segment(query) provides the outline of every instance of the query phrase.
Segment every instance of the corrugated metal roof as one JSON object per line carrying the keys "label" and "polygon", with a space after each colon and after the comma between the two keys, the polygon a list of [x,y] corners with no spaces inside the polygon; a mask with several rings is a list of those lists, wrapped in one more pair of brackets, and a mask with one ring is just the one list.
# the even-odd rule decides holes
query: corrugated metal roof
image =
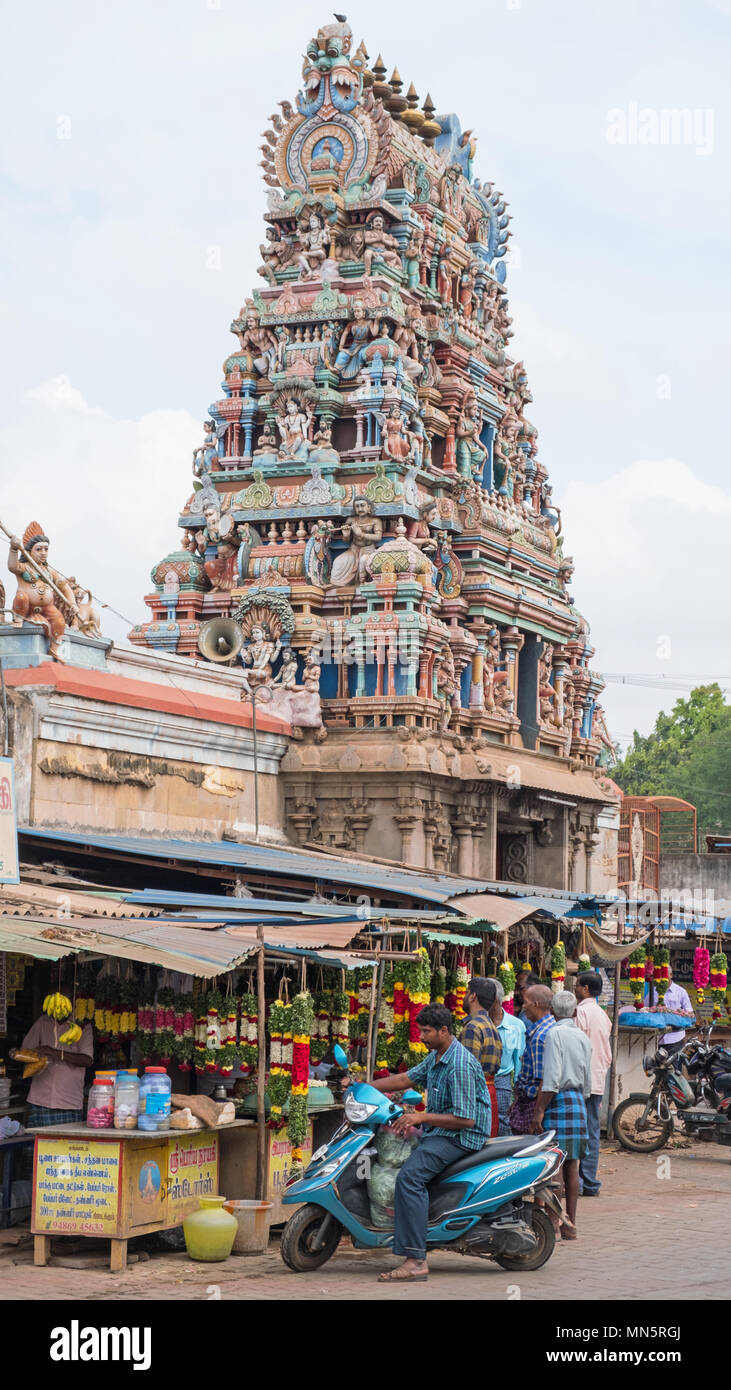
{"label": "corrugated metal roof", "polygon": [[277,848],[251,843],[163,840],[126,836],[100,835],[25,827],[20,832],[24,838],[77,846],[81,849],[93,848],[142,860],[161,859],[187,864],[218,865],[222,868],[259,874],[283,875],[323,883],[346,884],[358,889],[370,888],[387,897],[389,893],[442,904],[451,890],[456,891],[462,880],[379,864],[334,858],[312,852]]}
{"label": "corrugated metal roof", "polygon": [[25,838],[124,855],[140,861],[161,860],[183,864],[203,864],[246,873],[304,879],[324,884],[346,885],[359,890],[370,889],[382,896],[392,895],[443,905],[456,894],[491,892],[506,896],[536,895],[570,899],[573,903],[607,901],[588,894],[559,889],[553,890],[537,885],[523,885],[461,878],[456,876],[409,869],[387,863],[329,856],[318,851],[275,847],[252,843],[170,840],[125,836],[101,835],[26,827],[19,832]]}
{"label": "corrugated metal roof", "polygon": [[297,918],[302,916],[323,919],[330,917],[346,920],[352,917],[375,926],[385,917],[389,921],[413,922],[439,919],[444,915],[442,909],[375,908],[372,913],[361,905],[329,901],[299,900],[292,898],[235,897],[231,895],[188,892],[150,887],[124,895],[124,901],[130,905],[138,904],[149,906],[154,903],[164,907],[196,908],[203,912],[216,912],[223,907],[227,915],[232,912],[259,920],[263,914]]}
{"label": "corrugated metal roof", "polygon": [[0,914],[6,908],[16,916],[44,914],[55,918],[61,910],[71,912],[81,917],[95,917],[114,919],[136,918],[153,914],[154,909],[148,904],[146,909],[127,905],[118,894],[105,895],[101,892],[94,894],[82,893],[60,887],[45,886],[21,881],[20,885],[0,884]]}

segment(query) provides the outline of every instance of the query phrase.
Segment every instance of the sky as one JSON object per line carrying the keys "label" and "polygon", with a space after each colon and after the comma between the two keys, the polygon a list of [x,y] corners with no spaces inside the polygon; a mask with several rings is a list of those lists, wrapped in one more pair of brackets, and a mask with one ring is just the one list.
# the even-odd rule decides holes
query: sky
{"label": "sky", "polygon": [[[585,0],[420,0],[419,7],[374,0],[346,9],[356,39],[444,112],[455,110],[478,137],[475,175],[504,192],[513,218],[508,284],[514,333],[510,351],[525,362],[534,401],[529,411],[563,516],[566,553],[575,557],[574,599],[591,624],[595,667],[609,676],[603,700],[614,737],[625,744],[694,684],[716,678],[731,691],[727,569],[731,508],[726,431],[729,300],[728,247],[731,0],[621,0],[587,5]],[[28,2],[5,9],[0,146],[3,264],[0,300],[5,327],[0,378],[0,520],[15,533],[37,518],[52,537],[51,562],[90,586],[105,603],[104,630],[116,640],[149,615],[143,604],[152,565],[176,546],[178,510],[190,492],[190,459],[210,402],[220,397],[221,365],[234,343],[228,324],[256,284],[265,205],[259,147],[269,114],[300,89],[303,48],[332,12],[308,3],[254,4],[247,0],[134,0],[113,8],[82,0]]]}

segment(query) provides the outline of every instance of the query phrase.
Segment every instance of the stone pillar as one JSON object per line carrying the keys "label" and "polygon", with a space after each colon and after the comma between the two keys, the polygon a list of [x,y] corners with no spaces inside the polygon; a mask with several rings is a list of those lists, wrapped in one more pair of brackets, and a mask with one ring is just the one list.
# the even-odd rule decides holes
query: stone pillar
{"label": "stone pillar", "polygon": [[458,844],[458,855],[457,872],[460,876],[471,877],[473,873],[473,822],[471,816],[462,814],[454,823],[454,831]]}

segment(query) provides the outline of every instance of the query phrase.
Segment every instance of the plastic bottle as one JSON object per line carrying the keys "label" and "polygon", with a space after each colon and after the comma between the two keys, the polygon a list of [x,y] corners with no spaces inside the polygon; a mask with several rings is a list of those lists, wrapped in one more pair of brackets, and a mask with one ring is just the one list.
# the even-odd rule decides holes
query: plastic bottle
{"label": "plastic bottle", "polygon": [[95,1077],[90,1091],[87,1112],[87,1126],[95,1128],[112,1128],[114,1121],[114,1084],[111,1078]]}
{"label": "plastic bottle", "polygon": [[171,1080],[163,1067],[146,1067],[140,1084],[139,1101],[138,1128],[142,1130],[168,1129],[171,1109]]}
{"label": "plastic bottle", "polygon": [[114,1091],[114,1128],[119,1129],[136,1129],[138,1120],[140,1089],[140,1081],[136,1071],[128,1071],[120,1070],[117,1074]]}

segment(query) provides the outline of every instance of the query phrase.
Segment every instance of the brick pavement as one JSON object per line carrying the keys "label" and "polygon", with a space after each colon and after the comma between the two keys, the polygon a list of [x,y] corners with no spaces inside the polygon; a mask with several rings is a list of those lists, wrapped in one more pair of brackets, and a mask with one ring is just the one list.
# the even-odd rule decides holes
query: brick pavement
{"label": "brick pavement", "polygon": [[[389,1301],[394,1298],[414,1300],[544,1300],[635,1299],[695,1300],[727,1298],[730,1284],[726,1217],[731,1189],[731,1150],[707,1145],[644,1156],[604,1147],[601,1160],[602,1194],[598,1199],[580,1199],[577,1242],[558,1242],[554,1255],[541,1271],[520,1276],[506,1272],[492,1262],[438,1252],[432,1257],[429,1283],[400,1286],[398,1291],[376,1283],[377,1272],[391,1263],[393,1257],[353,1251],[344,1244],[319,1272],[298,1276],[284,1267],[275,1238],[264,1257],[234,1257],[220,1264],[202,1265],[190,1261],[185,1254],[155,1255],[148,1262],[131,1265],[123,1275],[113,1275],[85,1253],[83,1268],[33,1267],[30,1247],[0,1247],[0,1286],[4,1300],[57,1298],[74,1300],[155,1299],[206,1300],[218,1288],[221,1299],[329,1301],[333,1299]],[[678,1259],[679,1237],[683,1251],[694,1251],[693,1260]],[[659,1176],[670,1159],[670,1177]]]}

